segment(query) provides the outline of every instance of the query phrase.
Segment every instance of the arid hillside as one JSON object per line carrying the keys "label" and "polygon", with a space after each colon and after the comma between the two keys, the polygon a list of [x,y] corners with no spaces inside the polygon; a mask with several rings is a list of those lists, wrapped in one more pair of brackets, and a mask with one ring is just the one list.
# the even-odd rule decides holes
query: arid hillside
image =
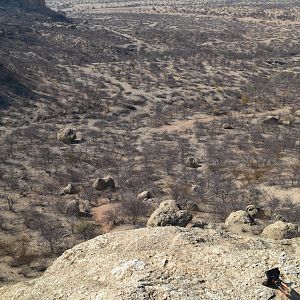
{"label": "arid hillside", "polygon": [[[1,285],[32,278],[42,274],[56,257],[75,245],[105,232],[144,227],[149,216],[163,200],[174,199],[183,208],[193,213],[195,220],[211,224],[223,222],[232,211],[244,209],[251,203],[265,211],[261,227],[279,219],[299,224],[300,217],[300,44],[300,1],[249,2],[231,1],[227,3],[216,1],[46,1],[47,5],[58,12],[36,5],[23,6],[0,0],[0,275]],[[260,234],[261,229],[251,234]]]}

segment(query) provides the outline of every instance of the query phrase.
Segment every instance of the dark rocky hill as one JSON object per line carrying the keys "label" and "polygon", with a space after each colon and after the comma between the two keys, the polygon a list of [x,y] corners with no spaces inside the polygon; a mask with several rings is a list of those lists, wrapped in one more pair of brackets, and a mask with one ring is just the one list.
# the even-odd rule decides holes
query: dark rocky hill
{"label": "dark rocky hill", "polygon": [[50,9],[46,6],[45,0],[0,0],[0,7],[5,10],[5,8],[12,7],[23,10],[30,11],[34,11],[42,14],[55,20],[60,21],[66,21],[67,19],[62,15]]}
{"label": "dark rocky hill", "polygon": [[3,6],[11,6],[26,7],[30,7],[35,8],[40,7],[38,8],[44,7],[46,6],[44,0],[7,0],[0,0],[0,5]]}

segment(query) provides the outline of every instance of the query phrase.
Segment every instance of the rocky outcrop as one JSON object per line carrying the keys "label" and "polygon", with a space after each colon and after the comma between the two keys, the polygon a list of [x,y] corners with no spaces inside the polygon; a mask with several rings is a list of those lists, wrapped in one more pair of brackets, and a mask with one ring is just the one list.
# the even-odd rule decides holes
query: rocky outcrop
{"label": "rocky outcrop", "polygon": [[254,224],[254,219],[250,216],[248,212],[241,210],[233,212],[228,216],[228,217],[225,222],[225,225],[229,227],[231,226],[240,225],[250,225]]}
{"label": "rocky outcrop", "polygon": [[31,12],[38,13],[47,17],[49,17],[54,21],[66,22],[70,22],[71,21],[61,14],[54,11],[48,8],[45,0],[0,0],[0,7],[4,8],[4,9],[8,7],[11,8],[15,8],[24,10],[28,12]]}
{"label": "rocky outcrop", "polygon": [[60,195],[62,195],[75,194],[76,192],[76,188],[74,184],[70,183],[66,186],[66,187],[61,190]]}
{"label": "rocky outcrop", "polygon": [[256,300],[269,299],[274,291],[262,285],[265,271],[274,266],[278,266],[286,280],[295,283],[299,289],[300,277],[298,270],[300,256],[299,245],[296,240],[291,240],[290,246],[285,243],[279,245],[267,240],[250,237],[246,238],[228,234],[218,229],[208,229],[169,227],[156,227],[106,234],[79,245],[67,251],[51,265],[42,277],[34,280],[4,287],[0,289],[1,300],[36,300],[45,299],[50,300],[65,299],[80,300],[138,300],[142,299],[197,300],[217,299],[228,300],[238,299],[243,300]]}
{"label": "rocky outcrop", "polygon": [[141,200],[146,200],[151,198],[151,195],[149,191],[147,190],[145,191],[144,191],[140,193],[137,195],[137,199],[143,201]]}
{"label": "rocky outcrop", "polygon": [[276,240],[289,239],[296,237],[300,237],[300,233],[298,225],[291,223],[286,223],[282,221],[278,221],[268,226],[263,230],[262,235],[264,237]]}
{"label": "rocky outcrop", "polygon": [[293,117],[288,115],[280,116],[276,115],[274,116],[267,116],[264,118],[262,123],[265,125],[284,125],[286,126],[291,125],[292,122],[295,121]]}
{"label": "rocky outcrop", "polygon": [[165,226],[177,226],[184,227],[191,221],[193,217],[191,213],[185,210],[181,210],[174,200],[167,200],[162,202],[157,210],[155,210],[148,220],[147,225],[148,227]]}
{"label": "rocky outcrop", "polygon": [[67,144],[73,143],[76,139],[76,131],[70,128],[63,128],[59,130],[57,134],[57,140]]}
{"label": "rocky outcrop", "polygon": [[278,125],[280,120],[280,116],[276,115],[274,116],[266,116],[263,120],[263,124],[268,125]]}
{"label": "rocky outcrop", "polygon": [[101,178],[97,178],[93,183],[93,188],[98,191],[103,191],[107,189],[114,190],[116,187],[115,182],[113,178],[109,176]]}

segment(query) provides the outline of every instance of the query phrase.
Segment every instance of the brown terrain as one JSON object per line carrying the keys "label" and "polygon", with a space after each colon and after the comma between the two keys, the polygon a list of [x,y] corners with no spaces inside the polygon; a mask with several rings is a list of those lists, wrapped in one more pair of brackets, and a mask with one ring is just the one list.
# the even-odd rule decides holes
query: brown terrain
{"label": "brown terrain", "polygon": [[[88,1],[80,0],[62,1],[48,0],[45,7],[43,1],[0,1],[0,286],[39,277],[56,258],[69,248],[103,233],[145,227],[149,217],[162,201],[173,198],[183,209],[193,213],[193,222],[221,226],[232,211],[243,210],[251,203],[265,212],[255,229],[235,228],[239,233],[255,238],[265,226],[279,219],[296,224],[300,222],[300,2],[295,0],[287,1],[230,1],[226,4],[222,1]],[[180,290],[173,299],[199,299],[180,296]],[[145,229],[139,229],[147,238],[153,236]],[[121,239],[126,233],[112,233]],[[266,246],[271,256],[274,246]],[[145,297],[135,299],[166,299]],[[228,243],[237,238],[229,236]],[[263,299],[255,294],[252,299]],[[299,279],[299,271],[293,280]]]}

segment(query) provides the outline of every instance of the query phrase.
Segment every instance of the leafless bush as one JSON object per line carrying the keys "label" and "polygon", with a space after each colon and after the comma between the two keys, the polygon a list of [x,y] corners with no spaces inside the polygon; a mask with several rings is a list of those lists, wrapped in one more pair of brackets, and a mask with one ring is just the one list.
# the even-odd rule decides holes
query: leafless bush
{"label": "leafless bush", "polygon": [[25,264],[28,264],[37,257],[37,254],[33,252],[31,248],[30,247],[30,238],[27,236],[22,234],[12,238],[7,238],[4,240],[0,240],[1,249],[0,252],[3,255],[8,255],[13,257],[14,258],[13,265],[17,266]]}
{"label": "leafless bush", "polygon": [[107,210],[105,214],[106,220],[110,229],[111,229],[116,226],[118,226],[123,223],[124,223],[124,219],[123,212],[121,208],[122,207],[112,207],[112,208]]}
{"label": "leafless bush", "polygon": [[40,225],[40,227],[41,233],[45,240],[47,240],[49,244],[50,248],[52,254],[59,254],[59,244],[62,237],[64,233],[64,231],[58,219],[54,219],[54,218],[48,216],[44,216]]}
{"label": "leafless bush", "polygon": [[83,237],[85,241],[86,241],[93,238],[98,235],[98,233],[99,229],[98,229],[96,224],[94,222],[88,221],[82,221],[76,225],[76,229]]}
{"label": "leafless bush", "polygon": [[283,199],[281,199],[281,204],[279,208],[277,210],[279,214],[283,215],[288,222],[293,222],[300,223],[300,206],[299,204],[294,202],[290,196],[287,196]]}
{"label": "leafless bush", "polygon": [[40,228],[41,223],[42,225],[43,219],[43,215],[37,211],[34,207],[29,206],[27,209],[22,211],[21,214],[22,214],[24,223],[27,228],[35,230]]}
{"label": "leafless bush", "polygon": [[131,221],[134,225],[137,223],[139,217],[146,216],[149,209],[149,207],[146,202],[138,200],[135,195],[131,194],[124,194],[122,197],[121,201],[122,209],[125,215],[128,216]]}
{"label": "leafless bush", "polygon": [[196,200],[195,199],[192,194],[192,192],[191,185],[182,179],[183,180],[177,180],[171,183],[169,187],[171,191],[172,199],[174,199],[184,210],[186,207],[188,202],[193,202]]}
{"label": "leafless bush", "polygon": [[14,212],[15,212],[15,207],[16,201],[12,196],[6,195],[2,197],[6,200],[6,201],[9,211]]}

